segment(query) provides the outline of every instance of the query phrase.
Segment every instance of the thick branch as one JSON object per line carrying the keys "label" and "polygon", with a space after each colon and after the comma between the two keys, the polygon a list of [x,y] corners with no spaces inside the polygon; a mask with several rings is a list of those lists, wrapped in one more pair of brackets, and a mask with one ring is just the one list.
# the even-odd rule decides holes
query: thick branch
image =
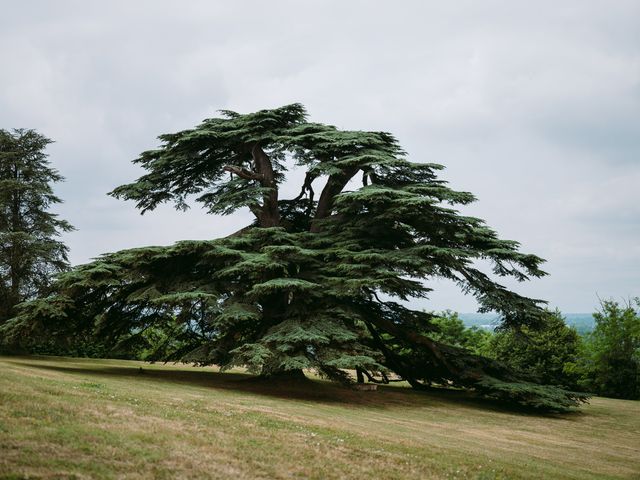
{"label": "thick branch", "polygon": [[[358,369],[358,373],[361,375],[363,374],[367,377],[368,381],[373,383],[380,384],[386,384],[390,383],[390,381],[387,376],[383,373],[380,373],[384,380],[379,380],[373,377],[367,370],[363,369]],[[400,379],[396,381],[404,381],[404,379]],[[357,382],[360,383],[364,383],[362,382]]]}
{"label": "thick branch", "polygon": [[258,142],[251,148],[251,154],[254,161],[255,170],[261,175],[260,181],[262,186],[269,188],[269,191],[263,195],[263,202],[262,209],[258,217],[259,222],[262,227],[269,227],[278,226],[280,222],[280,215],[278,209],[278,188],[275,180],[275,176],[272,164],[268,156],[260,146]]}
{"label": "thick branch", "polygon": [[314,192],[312,187],[312,183],[318,176],[310,173],[306,173],[304,182],[302,186],[299,195],[293,201],[298,201],[304,196],[306,192],[309,192],[309,200],[313,202]]}
{"label": "thick branch", "polygon": [[419,389],[425,387],[421,383],[414,378],[408,371],[397,356],[387,347],[377,331],[369,321],[364,321],[367,328],[371,334],[373,340],[377,347],[381,350],[389,364],[389,367],[408,382],[413,388]]}
{"label": "thick branch", "polygon": [[224,166],[224,170],[232,173],[244,179],[251,180],[262,180],[264,175],[254,172],[250,171],[244,168],[239,167],[230,165]]}
{"label": "thick branch", "polygon": [[[454,348],[434,341],[429,338],[414,331],[400,327],[393,322],[381,316],[377,316],[369,320],[372,324],[386,333],[415,345],[420,345],[426,348],[437,362],[449,372],[460,378],[464,377],[460,369],[449,362],[445,356],[443,350]],[[385,303],[380,300],[375,292],[371,292],[379,303]]]}
{"label": "thick branch", "polygon": [[371,320],[373,323],[384,331],[398,338],[402,338],[410,343],[424,346],[440,364],[450,372],[456,376],[462,378],[473,375],[471,371],[464,375],[460,369],[451,364],[444,355],[442,349],[451,348],[432,340],[425,336],[413,331],[407,331],[400,328],[392,322],[379,317]]}
{"label": "thick branch", "polygon": [[319,199],[315,217],[310,230],[312,232],[317,232],[320,230],[320,226],[317,221],[325,218],[329,216],[333,205],[333,201],[336,196],[341,193],[346,185],[357,172],[360,169],[357,167],[350,167],[337,174],[330,175],[328,180],[321,194]]}

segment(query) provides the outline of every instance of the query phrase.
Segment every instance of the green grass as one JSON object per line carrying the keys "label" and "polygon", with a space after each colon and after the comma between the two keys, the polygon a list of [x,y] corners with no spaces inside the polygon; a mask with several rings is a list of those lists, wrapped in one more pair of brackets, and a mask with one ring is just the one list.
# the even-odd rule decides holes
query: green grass
{"label": "green grass", "polygon": [[145,364],[140,362],[42,357],[0,357],[0,479],[125,478],[137,479],[210,478],[252,479],[256,478],[377,479],[469,478],[482,479],[542,478],[561,479],[640,478],[640,402],[596,398],[577,414],[542,416],[501,409],[460,392],[419,393],[400,387],[387,387],[375,392],[357,392],[319,381],[290,385],[276,385],[252,380],[240,373],[218,373],[212,368]]}

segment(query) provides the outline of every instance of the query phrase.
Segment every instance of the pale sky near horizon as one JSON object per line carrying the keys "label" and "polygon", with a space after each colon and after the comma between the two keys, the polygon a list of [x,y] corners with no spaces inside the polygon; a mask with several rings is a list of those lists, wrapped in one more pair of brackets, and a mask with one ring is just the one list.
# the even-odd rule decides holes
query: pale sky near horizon
{"label": "pale sky near horizon", "polygon": [[[546,258],[547,277],[515,286],[524,295],[545,299],[565,312],[592,312],[600,298],[640,296],[640,1],[445,1],[244,1],[232,2],[143,0],[129,1],[0,1],[0,53],[4,63],[0,80],[0,128],[33,128],[56,141],[48,150],[51,162],[67,179],[55,189],[66,202],[55,210],[79,229],[63,237],[71,249],[71,263],[83,263],[100,253],[149,244],[167,244],[177,240],[213,238],[233,232],[251,220],[247,211],[228,217],[211,217],[194,208],[183,214],[167,206],[141,217],[132,204],[105,195],[116,186],[135,180],[142,172],[130,163],[141,151],[158,146],[156,135],[192,127],[222,108],[245,112],[297,102],[307,105],[311,120],[350,129],[383,130],[394,133],[413,160],[440,163],[448,167],[441,175],[456,189],[474,192],[479,201],[463,212],[483,218],[504,237],[520,241],[524,250]],[[459,293],[454,285],[435,282],[431,301],[419,303],[423,308],[475,311],[476,301]]]}

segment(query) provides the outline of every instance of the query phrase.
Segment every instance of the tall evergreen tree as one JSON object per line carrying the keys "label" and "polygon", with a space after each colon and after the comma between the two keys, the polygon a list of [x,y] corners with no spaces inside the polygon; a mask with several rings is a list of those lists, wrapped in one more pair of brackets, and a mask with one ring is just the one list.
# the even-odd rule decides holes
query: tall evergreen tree
{"label": "tall evergreen tree", "polygon": [[72,230],[72,226],[49,211],[52,205],[62,201],[53,194],[51,184],[64,180],[57,171],[50,167],[45,149],[51,141],[33,130],[0,130],[0,324],[15,314],[15,306],[19,303],[46,293],[53,275],[68,269],[67,248],[58,238],[60,233]]}
{"label": "tall evergreen tree", "polygon": [[[209,241],[182,241],[172,246],[140,248],[107,254],[60,277],[57,294],[46,300],[33,302],[11,323],[13,333],[41,326],[45,332],[93,331],[99,338],[127,342],[160,325],[181,327],[168,343],[158,346],[156,359],[190,361],[229,368],[239,364],[265,376],[300,375],[303,369],[313,369],[330,378],[348,383],[354,370],[378,382],[401,377],[417,389],[436,384],[470,387],[485,395],[540,408],[563,410],[578,404],[584,396],[527,382],[499,363],[430,338],[432,314],[410,309],[405,302],[412,298],[427,297],[431,289],[426,282],[438,278],[451,279],[479,299],[482,311],[499,311],[506,326],[537,326],[543,314],[539,301],[514,294],[476,267],[476,259],[491,260],[495,276],[510,276],[522,280],[543,275],[540,257],[519,252],[517,242],[502,240],[479,219],[461,215],[453,206],[473,202],[473,194],[451,190],[436,174],[441,165],[409,162],[394,136],[383,132],[349,131],[307,121],[304,107],[297,104],[247,114],[223,111],[221,117],[208,119],[194,129],[160,136],[161,147],[145,152],[134,162],[148,171],[139,180],[113,190],[114,197],[135,201],[142,214],[167,201],[184,210],[190,195],[212,214],[229,214],[247,207],[255,217],[254,223],[227,237]],[[282,199],[282,187],[292,166],[305,170],[297,197]]]}

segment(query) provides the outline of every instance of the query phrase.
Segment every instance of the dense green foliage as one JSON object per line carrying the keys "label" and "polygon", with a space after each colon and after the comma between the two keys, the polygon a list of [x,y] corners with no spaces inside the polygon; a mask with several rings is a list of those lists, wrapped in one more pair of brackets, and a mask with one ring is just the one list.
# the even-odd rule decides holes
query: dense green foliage
{"label": "dense green foliage", "polygon": [[491,341],[493,337],[492,332],[475,326],[467,327],[465,325],[456,312],[448,310],[438,313],[433,317],[432,322],[435,329],[431,334],[431,338],[446,344],[463,348],[476,354],[491,357]]}
{"label": "dense green foliage", "polygon": [[581,375],[581,382],[584,388],[601,395],[617,398],[634,399],[640,399],[640,313],[638,309],[640,305],[640,298],[624,305],[612,300],[602,301],[600,311],[595,313],[596,326],[593,332],[586,336],[582,354],[575,368],[576,372]]}
{"label": "dense green foliage", "polygon": [[[454,207],[473,202],[472,194],[453,190],[435,174],[443,168],[437,164],[410,162],[393,136],[383,132],[347,131],[307,121],[303,106],[296,104],[249,114],[224,111],[221,118],[208,119],[194,129],[159,136],[163,144],[134,160],[148,172],[135,182],[114,189],[113,196],[134,201],[143,213],[167,201],[184,210],[191,196],[212,214],[229,214],[246,207],[255,215],[255,222],[229,237],[208,241],[184,241],[168,247],[147,247],[107,254],[60,277],[55,295],[27,304],[6,330],[17,339],[24,330],[48,336],[85,332],[116,345],[135,343],[152,329],[171,332],[149,358],[221,365],[225,369],[239,364],[265,376],[300,374],[302,369],[313,369],[336,381],[350,382],[354,370],[378,382],[400,377],[417,389],[435,384],[475,388],[484,395],[547,410],[567,410],[585,399],[583,395],[535,384],[503,364],[438,339],[435,315],[409,309],[404,301],[429,295],[428,281],[445,277],[478,299],[482,311],[499,312],[504,328],[538,327],[546,317],[540,301],[524,297],[503,287],[495,278],[511,276],[521,281],[544,275],[539,256],[519,252],[517,242],[502,239],[481,220],[463,215]],[[299,193],[295,198],[279,198],[291,167],[305,170]],[[492,265],[492,276],[476,268],[480,258]],[[322,181],[319,197],[314,191]]]}
{"label": "dense green foliage", "polygon": [[640,298],[624,305],[611,299],[601,302],[601,310],[592,314],[597,324],[594,331],[579,335],[574,327],[567,325],[564,318],[559,311],[550,311],[540,327],[533,329],[525,326],[520,329],[499,329],[495,331],[483,331],[475,327],[467,328],[459,319],[456,313],[444,312],[433,319],[437,329],[431,336],[448,344],[460,346],[474,352],[498,360],[512,368],[536,379],[542,383],[562,385],[575,389],[592,392],[603,396],[632,399],[640,399],[640,315],[638,311]]}
{"label": "dense green foliage", "polygon": [[577,361],[580,347],[580,338],[575,329],[568,326],[558,310],[547,313],[540,328],[534,329],[524,326],[520,329],[507,329],[497,332],[491,339],[488,349],[492,357],[504,362],[513,368],[532,375],[542,383],[549,384],[563,385],[572,388],[577,388],[578,374],[570,367]]}
{"label": "dense green foliage", "polygon": [[56,170],[50,167],[44,148],[52,141],[32,130],[0,131],[0,325],[15,314],[15,306],[21,302],[47,293],[52,275],[68,269],[67,248],[58,238],[61,233],[72,230],[71,225],[48,210],[61,200],[53,194],[51,184],[63,180]]}

